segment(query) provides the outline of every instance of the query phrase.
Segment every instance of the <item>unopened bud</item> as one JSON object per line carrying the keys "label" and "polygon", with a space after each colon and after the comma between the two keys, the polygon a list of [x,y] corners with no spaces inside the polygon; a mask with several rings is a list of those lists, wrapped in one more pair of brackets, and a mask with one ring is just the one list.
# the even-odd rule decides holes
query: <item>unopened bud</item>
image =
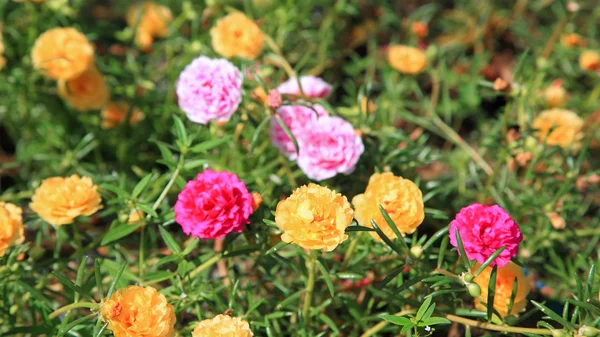
{"label": "unopened bud", "polygon": [[118,217],[119,223],[127,223],[128,219],[129,219],[129,215],[125,213],[120,213]]}
{"label": "unopened bud", "polygon": [[590,326],[586,326],[584,325],[579,329],[578,334],[582,336],[590,337],[594,337],[599,335],[600,334],[600,330],[599,330],[596,328]]}
{"label": "unopened bud", "polygon": [[9,310],[10,315],[15,315],[15,313],[16,313],[18,309],[18,305],[16,304],[15,304],[11,306]]}
{"label": "unopened bud", "polygon": [[469,272],[467,272],[462,275],[464,282],[469,283],[471,283],[472,282],[474,278],[473,274],[472,274]]}
{"label": "unopened bud", "polygon": [[423,248],[420,246],[414,246],[410,248],[410,253],[413,258],[418,259],[423,255]]}
{"label": "unopened bud", "polygon": [[553,337],[570,337],[570,336],[567,331],[560,329],[552,329],[551,332]]}
{"label": "unopened bud", "polygon": [[467,283],[467,288],[468,292],[472,297],[476,298],[480,297],[481,293],[481,290],[479,286],[475,283],[469,283],[468,285]]}

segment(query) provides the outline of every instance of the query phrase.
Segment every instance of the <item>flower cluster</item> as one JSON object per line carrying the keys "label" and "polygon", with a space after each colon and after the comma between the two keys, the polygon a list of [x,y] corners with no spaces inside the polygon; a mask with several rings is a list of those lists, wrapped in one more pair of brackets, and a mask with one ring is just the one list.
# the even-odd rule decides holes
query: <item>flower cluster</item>
{"label": "flower cluster", "polygon": [[[329,116],[327,110],[317,103],[307,107],[307,102],[300,101],[295,105],[284,105],[277,110],[277,115],[271,119],[271,129],[270,134],[272,142],[289,160],[297,160],[299,166],[309,178],[318,181],[331,178],[339,173],[348,174],[352,173],[364,149],[361,137],[356,133],[352,124],[338,116]],[[307,98],[325,98],[331,90],[331,86],[319,78],[309,76],[305,76],[298,79],[291,79],[278,86],[277,91],[282,94],[302,95]],[[288,136],[288,131],[296,139],[296,143]]]}

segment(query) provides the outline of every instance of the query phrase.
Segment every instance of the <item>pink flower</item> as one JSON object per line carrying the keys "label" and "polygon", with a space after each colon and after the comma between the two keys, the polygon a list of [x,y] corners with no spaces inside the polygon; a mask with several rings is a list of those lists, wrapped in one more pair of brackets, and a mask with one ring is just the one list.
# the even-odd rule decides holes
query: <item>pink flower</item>
{"label": "pink flower", "polygon": [[[277,112],[294,137],[298,142],[298,139],[303,132],[308,127],[320,117],[327,115],[327,110],[320,105],[316,104],[311,107],[312,108],[300,105],[286,106],[280,107]],[[287,157],[291,160],[296,160],[297,154],[293,141],[289,138],[280,124],[275,118],[271,118],[271,123],[270,136],[273,144]]]}
{"label": "pink flower", "polygon": [[241,88],[243,79],[242,74],[234,65],[225,59],[212,59],[204,56],[200,56],[191,62],[181,73],[177,82],[176,90],[180,107],[193,122],[205,124],[211,121],[223,122],[228,121],[239,105],[242,97]]}
{"label": "pink flower", "polygon": [[282,102],[282,98],[280,93],[275,90],[270,90],[268,95],[267,98],[267,103],[270,108],[275,109],[279,108],[281,106]]}
{"label": "pink flower", "polygon": [[503,267],[509,263],[512,257],[516,256],[518,251],[518,246],[523,238],[517,225],[506,211],[497,205],[487,206],[475,203],[469,206],[462,208],[455,218],[450,224],[449,232],[450,242],[454,247],[458,247],[456,236],[456,230],[458,229],[467,256],[469,260],[475,260],[481,264],[498,249],[505,245],[506,247],[496,259],[490,264],[493,266]]}
{"label": "pink flower", "polygon": [[188,181],[185,188],[179,193],[177,202],[174,207],[175,215],[175,220],[179,223],[186,234],[201,238],[212,239],[222,238],[231,232],[241,232],[244,226],[249,223],[248,219],[253,211],[252,205],[253,201],[252,195],[248,191],[245,184],[234,174],[226,172],[215,172],[211,170],[206,170],[202,173],[198,174],[195,180]]}
{"label": "pink flower", "polygon": [[361,137],[356,134],[353,127],[350,123],[339,117],[324,116],[319,118],[308,127],[304,129],[297,139],[299,144],[298,165],[310,179],[321,181],[332,177],[339,173],[348,174],[353,171],[360,157],[364,150],[364,146]]}
{"label": "pink flower", "polygon": [[[300,79],[300,84],[304,93],[304,96],[308,98],[324,98],[328,96],[332,90],[332,86],[320,78],[313,76],[301,76]],[[291,78],[278,86],[277,91],[282,94],[285,94],[301,96],[301,92],[296,78]]]}

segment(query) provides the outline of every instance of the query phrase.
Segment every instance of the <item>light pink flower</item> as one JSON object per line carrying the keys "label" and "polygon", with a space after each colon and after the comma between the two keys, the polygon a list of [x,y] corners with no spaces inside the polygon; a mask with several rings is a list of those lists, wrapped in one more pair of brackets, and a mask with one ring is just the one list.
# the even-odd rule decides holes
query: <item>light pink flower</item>
{"label": "light pink flower", "polygon": [[468,260],[475,260],[481,264],[499,248],[506,246],[505,250],[490,264],[493,266],[503,267],[509,263],[512,257],[516,256],[518,251],[518,247],[523,238],[517,225],[506,211],[497,205],[487,206],[476,203],[469,206],[462,208],[455,218],[450,224],[449,232],[450,242],[454,247],[458,247],[456,236],[456,230],[458,229]]}
{"label": "light pink flower", "polygon": [[[332,86],[320,78],[313,76],[301,76],[300,79],[300,84],[305,97],[310,98],[324,98],[328,96],[332,90]],[[301,92],[296,78],[291,78],[286,81],[278,86],[277,91],[282,94],[285,94],[301,96]]]}
{"label": "light pink flower", "polygon": [[355,133],[353,126],[350,123],[339,117],[323,116],[306,128],[303,131],[297,138],[299,145],[298,165],[310,179],[321,181],[332,177],[339,173],[348,174],[353,171],[360,157],[364,150],[364,146],[361,137]]}
{"label": "light pink flower", "polygon": [[[303,132],[308,127],[320,117],[327,115],[327,111],[322,105],[314,104],[312,108],[300,105],[286,106],[282,106],[276,111],[298,142],[298,139]],[[287,157],[291,160],[296,160],[297,154],[293,141],[289,138],[280,124],[275,118],[271,118],[271,123],[270,136],[273,144]]]}
{"label": "light pink flower", "polygon": [[279,108],[281,106],[282,102],[282,98],[280,93],[275,90],[270,90],[268,95],[267,98],[267,103],[270,108],[275,109]]}
{"label": "light pink flower", "polygon": [[177,82],[176,91],[180,108],[185,112],[189,119],[196,123],[205,124],[211,121],[223,122],[228,121],[239,105],[242,98],[241,87],[243,79],[242,73],[231,63],[225,59],[212,59],[205,56],[200,56],[192,61],[181,73]]}
{"label": "light pink flower", "polygon": [[195,180],[188,181],[185,188],[179,193],[177,202],[174,207],[176,222],[180,224],[184,232],[195,237],[210,239],[222,238],[231,232],[241,232],[244,226],[249,223],[248,219],[253,211],[252,205],[253,201],[252,195],[248,191],[244,182],[240,180],[236,175],[228,172],[215,172],[211,170],[206,170],[202,173],[198,174]]}

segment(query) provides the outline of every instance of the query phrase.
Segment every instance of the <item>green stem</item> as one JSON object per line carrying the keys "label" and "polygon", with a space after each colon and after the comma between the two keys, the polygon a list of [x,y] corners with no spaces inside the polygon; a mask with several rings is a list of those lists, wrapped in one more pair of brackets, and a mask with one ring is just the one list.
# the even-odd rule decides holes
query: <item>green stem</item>
{"label": "green stem", "polygon": [[343,269],[342,270],[346,268],[351,258],[351,256],[358,245],[361,233],[359,231],[352,240],[344,256],[341,269]]}
{"label": "green stem", "polygon": [[318,251],[310,251],[307,262],[308,278],[306,288],[306,295],[304,300],[303,309],[302,314],[303,312],[303,317],[305,321],[306,325],[308,325],[310,321],[310,317],[309,314],[312,301],[313,292],[314,292],[316,265],[316,261],[318,257]]}
{"label": "green stem", "polygon": [[139,258],[139,278],[142,279],[145,271],[145,256],[144,252],[145,248],[144,241],[145,243],[145,229],[146,225],[141,227],[140,237]]}
{"label": "green stem", "polygon": [[196,268],[189,274],[190,278],[193,278],[200,273],[209,268],[221,259],[221,254],[217,253],[209,259]]}
{"label": "green stem", "polygon": [[79,303],[74,303],[60,308],[56,310],[49,315],[49,319],[53,319],[59,316],[64,313],[74,309],[83,308],[87,308],[93,311],[95,311],[99,309],[99,305],[98,303],[86,302],[77,302]]}
{"label": "green stem", "polygon": [[[160,205],[168,193],[170,189],[174,183],[180,172],[183,166],[184,161],[184,157],[182,153],[179,159],[178,165],[177,166],[172,176],[158,198],[153,205],[152,209],[155,211]],[[151,217],[150,213],[147,217],[147,219]]]}
{"label": "green stem", "polygon": [[538,328],[528,328],[522,327],[504,326],[482,322],[449,314],[444,317],[451,321],[455,322],[469,326],[476,327],[488,330],[494,331],[507,332],[522,333],[526,333],[542,335],[552,335],[552,331],[548,329]]}

